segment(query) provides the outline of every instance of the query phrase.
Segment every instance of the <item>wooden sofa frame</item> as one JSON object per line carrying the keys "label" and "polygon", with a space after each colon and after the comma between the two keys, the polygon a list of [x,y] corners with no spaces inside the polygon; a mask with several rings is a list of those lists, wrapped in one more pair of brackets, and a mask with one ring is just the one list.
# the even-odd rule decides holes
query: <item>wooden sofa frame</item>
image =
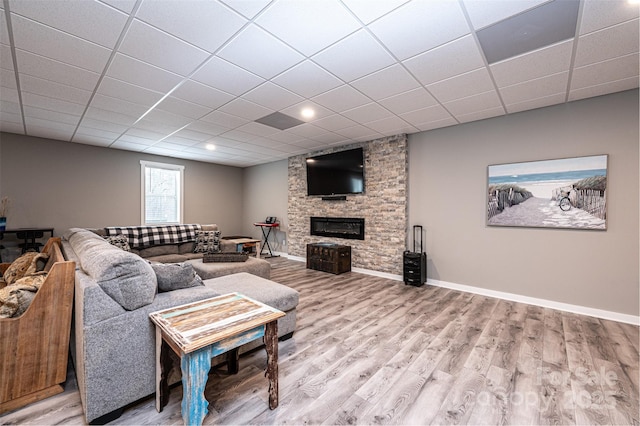
{"label": "wooden sofa frame", "polygon": [[[10,411],[59,393],[64,390],[61,384],[66,381],[75,274],[75,262],[65,260],[62,254],[60,237],[50,238],[42,251],[50,254],[45,269],[48,273],[47,277],[28,308],[21,316],[14,318],[0,318],[0,396],[0,414]],[[10,264],[0,264],[0,272],[4,273]]]}

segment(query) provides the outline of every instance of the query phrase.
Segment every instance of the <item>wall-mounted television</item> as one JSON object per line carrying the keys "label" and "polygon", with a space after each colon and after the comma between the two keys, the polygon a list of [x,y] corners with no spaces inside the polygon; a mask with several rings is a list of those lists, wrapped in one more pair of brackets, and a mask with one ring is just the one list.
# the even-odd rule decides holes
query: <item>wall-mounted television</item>
{"label": "wall-mounted television", "polygon": [[307,170],[307,191],[309,196],[324,196],[354,194],[364,193],[364,164],[363,147],[321,155],[307,158],[306,162]]}

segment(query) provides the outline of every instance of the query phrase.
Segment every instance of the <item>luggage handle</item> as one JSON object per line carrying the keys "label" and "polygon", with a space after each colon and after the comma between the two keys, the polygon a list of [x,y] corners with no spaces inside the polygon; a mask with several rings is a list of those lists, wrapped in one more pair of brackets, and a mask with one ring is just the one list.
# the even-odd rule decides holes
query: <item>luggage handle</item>
{"label": "luggage handle", "polygon": [[420,246],[420,253],[424,252],[423,251],[423,241],[422,237],[423,227],[420,225],[414,225],[413,228],[413,252],[417,252],[416,250],[416,246],[417,240],[416,236],[417,232],[419,234]]}

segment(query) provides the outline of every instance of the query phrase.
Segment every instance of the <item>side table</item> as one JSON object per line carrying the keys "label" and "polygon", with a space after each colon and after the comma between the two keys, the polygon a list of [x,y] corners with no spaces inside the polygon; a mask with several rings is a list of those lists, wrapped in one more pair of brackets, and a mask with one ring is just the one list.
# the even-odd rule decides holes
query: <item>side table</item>
{"label": "side table", "polygon": [[212,358],[223,353],[228,353],[229,371],[234,374],[238,369],[238,348],[245,343],[264,337],[268,360],[266,375],[269,380],[269,407],[274,410],[278,405],[278,360],[277,319],[285,315],[283,312],[237,293],[232,293],[155,312],[149,314],[150,318],[156,326],[156,408],[159,413],[168,402],[169,390],[167,382],[172,366],[169,350],[173,350],[180,358],[183,388],[182,415],[185,425],[201,424],[208,411],[208,401],[203,397]]}
{"label": "side table", "polygon": [[260,227],[263,235],[264,242],[260,251],[261,256],[265,246],[268,250],[269,255],[265,258],[279,257],[279,255],[274,255],[271,247],[268,240],[272,229],[279,227],[279,223],[268,223],[258,222],[253,225]]}

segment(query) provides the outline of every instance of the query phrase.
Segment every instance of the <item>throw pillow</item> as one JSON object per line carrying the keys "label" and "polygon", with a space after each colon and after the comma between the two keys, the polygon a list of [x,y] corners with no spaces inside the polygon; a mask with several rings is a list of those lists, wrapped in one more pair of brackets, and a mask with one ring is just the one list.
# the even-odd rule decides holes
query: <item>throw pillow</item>
{"label": "throw pillow", "polygon": [[195,246],[194,253],[215,253],[220,252],[220,231],[197,231],[196,236]]}
{"label": "throw pillow", "polygon": [[175,263],[171,264],[153,263],[150,265],[156,274],[159,292],[166,292],[184,288],[199,286],[203,286],[204,284],[200,276],[196,273],[191,264],[187,263]]}
{"label": "throw pillow", "polygon": [[45,263],[48,258],[48,254],[35,252],[27,252],[14,261],[7,269],[4,274],[3,277],[7,285],[11,285],[21,278],[28,274],[32,274],[39,271],[43,270],[46,263]]}
{"label": "throw pillow", "polygon": [[125,251],[130,252],[131,250],[128,240],[127,236],[122,234],[118,234],[118,235],[106,237],[105,238],[109,243]]}

